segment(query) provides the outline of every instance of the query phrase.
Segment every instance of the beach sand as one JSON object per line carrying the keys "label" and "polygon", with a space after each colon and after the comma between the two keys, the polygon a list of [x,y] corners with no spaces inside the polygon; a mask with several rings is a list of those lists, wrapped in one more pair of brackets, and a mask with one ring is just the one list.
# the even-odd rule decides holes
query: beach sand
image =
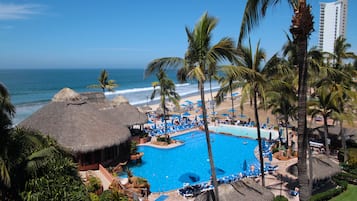
{"label": "beach sand", "polygon": [[[239,89],[233,92],[237,94],[238,92],[239,96],[234,97],[234,105],[235,113],[234,111],[235,120],[246,121],[250,120],[255,122],[254,110],[253,106],[251,106],[249,102],[243,105],[243,112],[241,112],[240,105],[240,98],[241,90]],[[230,111],[232,107],[231,101],[231,97],[227,95],[227,98],[219,105],[214,108],[214,111],[217,112],[216,117],[223,121],[227,119],[227,117],[221,114],[227,114],[231,116],[233,115]],[[267,119],[270,125],[277,125],[278,121],[276,117],[271,114],[271,110],[268,110],[258,109],[260,125],[267,123]],[[187,104],[187,101],[190,101],[195,104],[193,110],[189,111],[191,113],[191,117],[197,116],[201,114],[198,106],[197,108],[197,101],[201,100],[200,95],[194,95],[192,96],[185,97],[180,100],[180,105]],[[206,92],[205,94],[207,113],[210,117],[214,116],[212,115],[213,109],[208,105],[208,100],[211,100],[211,96],[209,92]],[[159,104],[153,104],[149,106],[155,111],[160,107]],[[213,98],[216,94],[216,92],[213,92]],[[181,112],[184,108],[181,105]],[[241,114],[245,115],[242,118]]]}

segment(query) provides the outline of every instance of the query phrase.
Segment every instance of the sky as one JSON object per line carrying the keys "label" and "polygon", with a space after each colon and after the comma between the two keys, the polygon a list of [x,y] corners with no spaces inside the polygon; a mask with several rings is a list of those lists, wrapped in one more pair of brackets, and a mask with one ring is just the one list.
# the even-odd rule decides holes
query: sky
{"label": "sky", "polygon": [[[10,0],[0,0],[0,69],[25,68],[146,68],[149,62],[157,58],[174,56],[183,57],[187,47],[187,39],[185,28],[193,29],[196,23],[205,12],[218,19],[218,25],[213,31],[212,43],[217,43],[222,37],[230,37],[237,41],[243,12],[246,0]],[[286,0],[282,0],[281,3],[269,9],[266,16],[250,35],[253,48],[260,40],[260,46],[266,51],[268,58],[280,51],[286,40],[285,34],[288,33],[293,13]],[[357,17],[357,0],[349,0],[346,41],[352,45],[349,51],[357,52],[357,27],[354,21]],[[319,0],[308,0],[313,10],[315,32],[310,36],[309,47],[316,46],[318,41],[319,11]],[[331,0],[320,0],[324,2],[331,2]]]}

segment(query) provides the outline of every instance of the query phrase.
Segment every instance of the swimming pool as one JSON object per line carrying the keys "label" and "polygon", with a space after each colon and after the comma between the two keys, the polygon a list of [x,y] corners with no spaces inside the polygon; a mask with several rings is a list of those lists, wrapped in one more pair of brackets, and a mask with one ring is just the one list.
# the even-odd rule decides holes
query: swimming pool
{"label": "swimming pool", "polygon": [[[253,139],[257,139],[257,131],[256,127],[237,126],[235,125],[220,125],[218,126],[209,126],[209,130],[212,131],[219,133],[227,133],[238,136],[244,137],[248,137]],[[260,129],[262,139],[263,138],[269,139],[270,132],[272,135],[272,139],[274,139],[275,140],[279,138],[279,135],[278,131],[271,129]]]}
{"label": "swimming pool", "polygon": [[[191,131],[186,134],[175,137],[173,139],[184,141],[184,145],[169,149],[163,149],[146,146],[139,146],[138,151],[145,152],[140,165],[129,166],[134,175],[148,179],[150,186],[151,192],[162,192],[177,189],[182,187],[184,182],[194,184],[209,181],[210,177],[210,167],[208,157],[206,141],[204,132],[200,131]],[[257,145],[257,140],[240,138],[221,134],[211,133],[212,149],[214,158],[214,162],[217,170],[217,177],[221,177],[242,172],[244,160],[249,164],[259,165],[259,163],[254,154],[254,150]]]}

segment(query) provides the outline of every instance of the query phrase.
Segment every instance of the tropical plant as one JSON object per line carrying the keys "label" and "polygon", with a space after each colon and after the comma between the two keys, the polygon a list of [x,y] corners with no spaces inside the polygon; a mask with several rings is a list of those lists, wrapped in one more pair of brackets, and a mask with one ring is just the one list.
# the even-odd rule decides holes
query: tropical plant
{"label": "tropical plant", "polygon": [[233,124],[235,116],[234,113],[235,109],[234,108],[234,104],[233,91],[238,88],[242,86],[242,81],[239,81],[239,76],[238,79],[235,73],[235,66],[224,66],[220,68],[221,73],[222,71],[222,76],[220,77],[219,82],[221,86],[216,95],[216,101],[218,105],[222,103],[224,100],[224,96],[228,93],[230,93],[231,101],[232,121]]}
{"label": "tropical plant", "polygon": [[[307,152],[309,135],[307,131],[306,111],[307,91],[307,70],[308,68],[306,60],[307,54],[307,42],[310,35],[313,31],[313,17],[311,13],[311,6],[306,4],[306,0],[295,0],[287,2],[291,4],[293,10],[292,24],[290,30],[293,36],[293,40],[296,45],[296,64],[299,70],[298,99],[298,149],[298,173],[299,177],[298,177],[300,188],[300,194],[299,199],[303,201],[308,200],[311,195],[310,182],[307,172]],[[244,38],[253,28],[255,26],[259,24],[260,19],[266,15],[266,11],[268,7],[275,5],[282,0],[248,0],[245,9],[243,16],[238,43],[240,44]]]}
{"label": "tropical plant", "polygon": [[[160,95],[160,104],[163,109],[164,121],[165,128],[164,130],[165,135],[167,131],[167,126],[166,115],[168,110],[166,106],[166,99],[168,99],[168,101],[173,103],[177,108],[179,107],[179,103],[180,97],[178,93],[176,91],[175,83],[169,78],[163,69],[160,69],[156,74],[158,81],[159,82],[153,82],[152,85],[154,89],[151,95],[151,100],[153,100],[157,93],[158,94]],[[159,90],[155,88],[159,86]]]}
{"label": "tropical plant", "polygon": [[[0,188],[2,189],[6,187],[10,187],[11,185],[11,180],[9,171],[9,161],[10,163],[9,156],[10,152],[9,154],[8,147],[9,149],[10,134],[12,123],[12,118],[14,117],[15,113],[15,108],[13,104],[11,102],[9,93],[4,85],[0,82]],[[1,196],[2,192],[0,195]]]}
{"label": "tropical plant", "polygon": [[114,88],[118,87],[118,84],[115,83],[115,80],[109,80],[109,74],[106,70],[102,70],[100,75],[98,79],[99,84],[97,84],[89,85],[88,88],[101,88],[105,93],[105,90],[112,91],[114,91]]}
{"label": "tropical plant", "polygon": [[347,43],[346,37],[345,39],[342,35],[335,40],[334,47],[334,51],[333,55],[334,61],[334,67],[338,68],[339,69],[343,67],[344,67],[343,60],[344,59],[352,59],[356,57],[356,55],[352,52],[347,52],[347,50],[351,47],[351,43]]}
{"label": "tropical plant", "polygon": [[308,102],[308,112],[311,116],[313,118],[317,117],[315,116],[320,114],[323,118],[324,126],[324,134],[326,153],[328,156],[330,153],[329,145],[328,140],[328,126],[327,122],[328,118],[332,116],[333,111],[338,111],[337,104],[337,93],[329,90],[327,87],[321,86],[323,87],[318,88],[315,93],[313,97],[316,97],[311,99]]}
{"label": "tropical plant", "polygon": [[218,185],[214,165],[210,137],[207,120],[207,112],[205,102],[204,84],[207,78],[208,71],[207,70],[212,63],[216,63],[227,60],[233,60],[235,54],[235,50],[233,42],[230,38],[223,38],[217,43],[211,46],[212,32],[217,24],[217,19],[205,13],[201,18],[192,31],[186,27],[186,32],[188,39],[188,48],[185,55],[185,58],[173,57],[167,57],[154,60],[148,66],[146,70],[146,74],[149,74],[160,69],[181,67],[180,68],[177,75],[179,80],[183,82],[189,79],[193,79],[197,80],[201,98],[204,127],[206,138],[207,147],[211,170],[212,178],[215,189],[215,200],[219,201],[218,190]]}
{"label": "tropical plant", "polygon": [[250,70],[250,73],[243,74],[243,78],[244,82],[242,88],[242,101],[244,101],[244,97],[248,96],[252,97],[254,106],[255,125],[257,129],[257,133],[259,149],[260,168],[262,177],[262,185],[265,186],[264,165],[263,151],[261,135],[260,130],[260,124],[258,112],[258,96],[260,97],[261,103],[265,103],[265,91],[264,89],[267,83],[262,73],[261,67],[262,61],[264,61],[266,57],[264,50],[260,48],[260,42],[258,42],[254,53],[250,41],[248,47],[240,45],[238,48],[238,52],[239,56],[238,65],[237,71],[245,68]]}

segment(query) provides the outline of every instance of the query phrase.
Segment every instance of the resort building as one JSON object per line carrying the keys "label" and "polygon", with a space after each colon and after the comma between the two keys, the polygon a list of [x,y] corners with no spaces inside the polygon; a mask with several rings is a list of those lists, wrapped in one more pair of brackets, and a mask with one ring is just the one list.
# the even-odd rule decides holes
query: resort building
{"label": "resort building", "polygon": [[79,94],[68,88],[64,88],[53,97],[52,101],[23,121],[18,126],[22,127],[37,130],[43,134],[54,138],[58,143],[72,154],[79,166],[79,170],[98,169],[99,164],[105,165],[115,165],[121,162],[127,161],[130,157],[130,148],[131,128],[135,125],[142,125],[147,122],[147,116],[139,111],[135,106],[130,105],[127,101],[123,101],[123,98],[118,98],[114,101],[106,100],[103,93],[87,93]]}
{"label": "resort building", "polygon": [[347,0],[340,0],[333,2],[320,2],[320,18],[319,37],[318,46],[321,51],[333,53],[334,49],[334,43],[336,39],[340,36],[345,36],[346,35],[347,15],[348,4]]}

